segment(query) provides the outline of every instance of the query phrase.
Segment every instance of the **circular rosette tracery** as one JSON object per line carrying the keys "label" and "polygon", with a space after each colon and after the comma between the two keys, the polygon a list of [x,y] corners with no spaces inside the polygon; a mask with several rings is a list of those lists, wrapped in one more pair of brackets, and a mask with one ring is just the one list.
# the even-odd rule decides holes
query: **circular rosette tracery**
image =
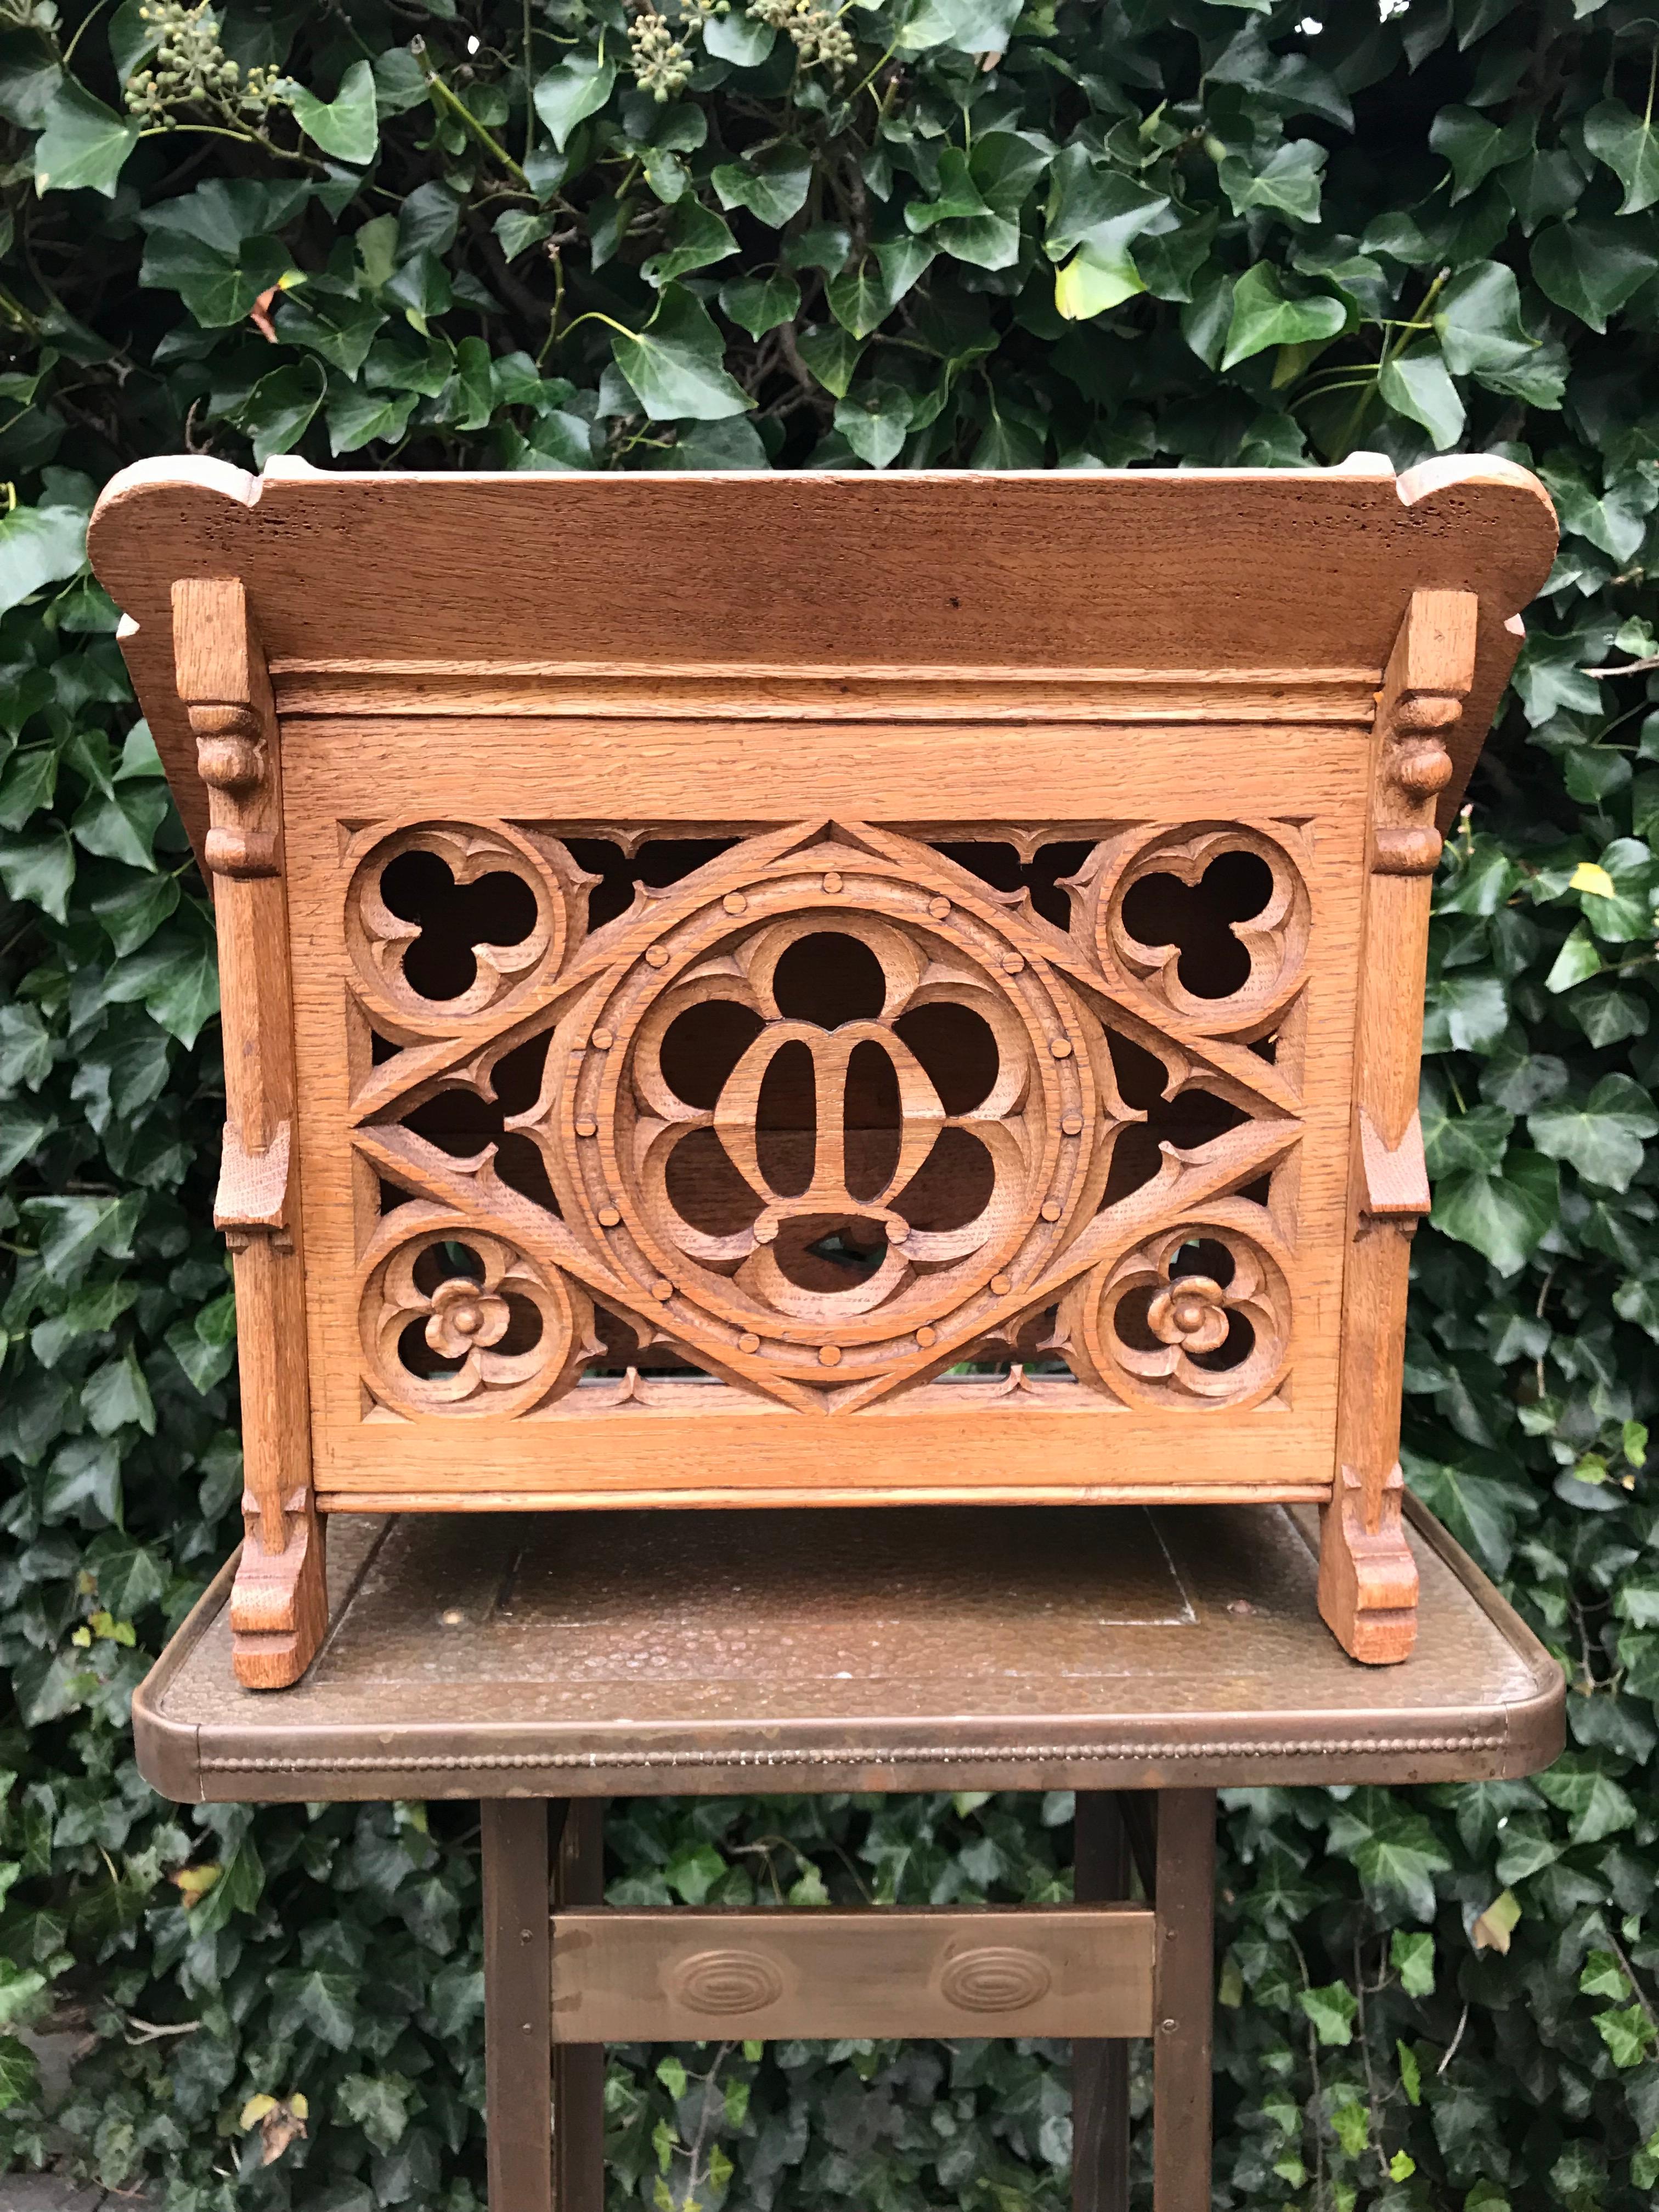
{"label": "circular rosette tracery", "polygon": [[398,1035],[446,1034],[479,1012],[506,1009],[558,971],[569,933],[568,900],[584,878],[550,840],[546,848],[503,824],[416,823],[378,837],[354,870],[347,896],[345,933],[365,1004]]}
{"label": "circular rosette tracery", "polygon": [[748,1362],[812,1384],[844,1383],[926,1351],[968,1312],[993,1328],[1095,1203],[1102,1101],[1087,1020],[1061,980],[1027,953],[1017,920],[973,896],[953,874],[949,889],[885,857],[822,848],[757,868],[679,911],[611,975],[561,1030],[560,1071],[538,1112],[577,1169],[571,1212],[585,1212],[612,1262],[633,1277],[664,1333],[742,1371]]}
{"label": "circular rosette tracery", "polygon": [[1207,1033],[1227,1036],[1266,1034],[1304,980],[1311,917],[1310,894],[1303,871],[1286,842],[1253,824],[1212,823],[1127,835],[1099,848],[1093,901],[1097,946],[1107,975],[1122,977]]}
{"label": "circular rosette tracery", "polygon": [[591,1347],[592,1310],[586,1297],[556,1271],[542,1272],[508,1241],[440,1207],[410,1203],[387,1216],[368,1257],[361,1306],[361,1329],[370,1386],[380,1402],[405,1413],[507,1417],[529,1411],[556,1396],[573,1382]]}
{"label": "circular rosette tracery", "polygon": [[1164,1408],[1241,1407],[1259,1403],[1280,1385],[1288,1367],[1292,1326],[1291,1297],[1285,1265],[1266,1234],[1240,1226],[1231,1201],[1221,1201],[1207,1218],[1170,1228],[1127,1255],[1103,1264],[1073,1286],[1062,1309],[1061,1324],[1072,1364],[1130,1404]]}

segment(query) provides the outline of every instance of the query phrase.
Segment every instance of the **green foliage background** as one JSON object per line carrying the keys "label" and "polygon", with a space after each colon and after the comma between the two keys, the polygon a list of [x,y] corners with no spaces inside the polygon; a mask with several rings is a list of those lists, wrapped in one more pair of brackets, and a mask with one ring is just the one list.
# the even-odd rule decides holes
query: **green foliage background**
{"label": "green foliage background", "polygon": [[[0,0],[4,374],[0,378],[0,1164],[2,1655],[10,1669],[0,1870],[0,2166],[28,2166],[63,2140],[107,2185],[149,2180],[172,2209],[477,2206],[482,2187],[475,1833],[464,1812],[407,1807],[181,1814],[148,1794],[129,1757],[129,1692],[236,1531],[232,1302],[209,1214],[222,1092],[210,921],[81,549],[94,487],[122,462],[188,447],[252,465],[286,449],[359,467],[1308,465],[1351,451],[1499,450],[1539,468],[1559,504],[1565,541],[1503,720],[1437,890],[1424,1103],[1437,1211],[1419,1242],[1407,1422],[1411,1477],[1559,1651],[1571,1679],[1570,1751],[1538,1782],[1450,1790],[1235,1793],[1224,1810],[1218,2202],[1234,2206],[1633,2212],[1659,2181],[1654,1887],[1659,1860],[1659,1524],[1646,1458],[1659,1315],[1659,1181],[1652,1164],[1659,691],[1648,566],[1659,536],[1659,143],[1653,125],[1656,22],[1628,1],[1195,0],[690,0],[668,21],[605,0],[229,0],[224,11]],[[616,2200],[660,2207],[1060,2208],[1070,2142],[1062,2049],[848,2045],[615,2054]],[[1063,1895],[1070,1801],[1056,1798],[636,1804],[614,1820],[615,1895],[637,1900]],[[92,2039],[52,2135],[19,2026],[78,2021]]]}

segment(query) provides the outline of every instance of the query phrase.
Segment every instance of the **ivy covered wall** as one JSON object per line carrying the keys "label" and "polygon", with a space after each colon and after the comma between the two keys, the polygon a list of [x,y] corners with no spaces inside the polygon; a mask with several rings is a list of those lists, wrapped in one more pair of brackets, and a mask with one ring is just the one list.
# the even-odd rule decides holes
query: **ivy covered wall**
{"label": "ivy covered wall", "polygon": [[[1419,1239],[1406,1425],[1410,1477],[1559,1652],[1572,1681],[1569,1753],[1537,1783],[1414,1792],[1239,1792],[1226,1801],[1221,1917],[1218,2203],[1322,2212],[1636,2212],[1658,2185],[1659,1520],[1648,1455],[1659,1315],[1653,833],[1659,822],[1659,649],[1649,568],[1659,535],[1659,23],[1620,0],[333,0],[333,5],[0,0],[0,1650],[11,1684],[0,1734],[0,2166],[27,2167],[63,2143],[108,2185],[149,2185],[173,2212],[473,2209],[483,2191],[475,1824],[456,1808],[179,1812],[149,1795],[129,1756],[129,1693],[237,1531],[233,1310],[209,1208],[222,1111],[212,939],[202,893],[82,554],[96,486],[126,460],[172,451],[421,468],[1312,465],[1351,452],[1500,451],[1538,469],[1559,505],[1564,547],[1436,897],[1424,1103],[1436,1214]],[[1071,2142],[1063,2049],[994,2044],[614,2053],[615,2197],[656,2208],[1061,2208]],[[1070,1802],[1054,1798],[641,1803],[613,1817],[615,1896],[634,1900],[1045,1898],[1066,1893]],[[78,2032],[70,2101],[47,2122],[21,2027]]]}

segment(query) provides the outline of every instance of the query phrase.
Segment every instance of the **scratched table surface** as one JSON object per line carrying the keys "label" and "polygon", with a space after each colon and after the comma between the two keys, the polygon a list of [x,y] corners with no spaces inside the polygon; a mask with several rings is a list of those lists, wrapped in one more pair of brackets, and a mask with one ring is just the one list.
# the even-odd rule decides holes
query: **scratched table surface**
{"label": "scratched table surface", "polygon": [[1403,1665],[1366,1668],[1345,1656],[1316,1613],[1314,1515],[1285,1507],[1042,1507],[337,1516],[329,1524],[332,1629],[306,1677],[283,1692],[246,1692],[232,1680],[227,1568],[206,1593],[134,1701],[139,1765],[156,1788],[182,1801],[1061,1788],[1121,1789],[1490,1778],[1536,1771],[1561,1747],[1565,1692],[1559,1670],[1524,1625],[1437,1524],[1413,1504],[1410,1528],[1423,1583],[1418,1649]]}

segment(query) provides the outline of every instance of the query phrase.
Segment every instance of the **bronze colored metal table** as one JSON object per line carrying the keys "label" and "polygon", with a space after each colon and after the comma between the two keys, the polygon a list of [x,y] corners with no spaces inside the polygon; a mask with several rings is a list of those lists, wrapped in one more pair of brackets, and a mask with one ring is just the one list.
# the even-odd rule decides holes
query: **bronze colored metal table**
{"label": "bronze colored metal table", "polygon": [[[1152,2037],[1155,2212],[1208,2212],[1215,1790],[1226,1786],[1515,1778],[1548,1764],[1562,1746],[1565,1690],[1558,1668],[1510,1608],[1427,1513],[1409,1509],[1423,1595],[1418,1650],[1403,1666],[1370,1669],[1346,1659],[1316,1615],[1315,1519],[1295,1509],[990,1508],[335,1518],[331,1528],[331,1632],[302,1682],[280,1693],[240,1690],[231,1676],[228,1566],[175,1637],[133,1704],[139,1766],[157,1790],[183,1802],[471,1797],[483,1799],[489,2179],[496,2212],[601,2212],[603,2046],[606,2040],[1017,2034],[1074,2038],[1076,2212],[1122,2212],[1127,2203],[1127,2036]],[[1063,1789],[1078,1791],[1075,1905],[914,1911],[612,1910],[602,1905],[602,1802],[609,1796]]]}

